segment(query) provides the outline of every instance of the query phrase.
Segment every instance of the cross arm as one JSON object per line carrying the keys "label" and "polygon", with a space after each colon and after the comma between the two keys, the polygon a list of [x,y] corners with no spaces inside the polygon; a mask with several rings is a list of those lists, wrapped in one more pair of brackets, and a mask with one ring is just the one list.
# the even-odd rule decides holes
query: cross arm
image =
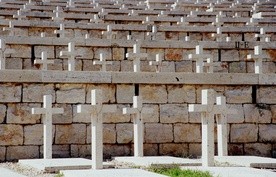
{"label": "cross arm", "polygon": [[90,114],[96,113],[96,109],[95,106],[87,105],[77,105],[77,113]]}
{"label": "cross arm", "polygon": [[194,104],[190,104],[188,107],[188,112],[207,112],[207,105],[200,105]]}
{"label": "cross arm", "polygon": [[44,108],[32,108],[31,110],[31,114],[45,114],[46,113],[46,109]]}
{"label": "cross arm", "polygon": [[139,112],[137,109],[133,108],[123,108],[123,114],[129,114],[127,115],[131,114],[135,114]]}

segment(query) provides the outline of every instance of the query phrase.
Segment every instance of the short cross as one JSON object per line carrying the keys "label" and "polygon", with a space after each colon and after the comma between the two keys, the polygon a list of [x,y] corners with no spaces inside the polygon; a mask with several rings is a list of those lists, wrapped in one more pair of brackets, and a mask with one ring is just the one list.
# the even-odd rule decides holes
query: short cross
{"label": "short cross", "polygon": [[13,18],[18,18],[16,19],[21,20],[25,18],[27,17],[24,15],[22,15],[22,11],[20,10],[18,10],[16,15],[13,15]]}
{"label": "short cross", "polygon": [[213,26],[220,27],[224,25],[224,22],[222,22],[220,17],[218,16],[216,16],[215,21],[216,22],[212,22],[212,24]]}
{"label": "short cross", "polygon": [[5,41],[1,39],[0,40],[0,70],[4,70],[6,66],[5,67],[6,63],[6,55],[8,55],[16,52],[15,51],[15,50],[7,48],[6,47]]}
{"label": "short cross", "polygon": [[93,65],[102,65],[101,71],[106,72],[107,70],[106,69],[106,65],[112,65],[112,61],[106,61],[105,55],[102,53],[100,53],[100,61],[93,61]]}
{"label": "short cross", "polygon": [[246,25],[251,26],[257,26],[259,24],[257,20],[253,18],[250,18],[249,22],[246,23]]}
{"label": "short cross", "polygon": [[75,3],[74,0],[69,0],[67,3],[66,7],[71,7],[71,8],[75,7]]}
{"label": "short cross", "polygon": [[140,72],[140,59],[142,58],[146,58],[148,56],[147,53],[141,53],[140,50],[140,41],[137,41],[133,46],[133,53],[126,53],[126,58],[132,58],[133,60],[134,73],[135,72]]}
{"label": "short cross", "polygon": [[95,24],[101,23],[104,21],[102,20],[101,20],[97,14],[94,14],[93,17],[93,19],[90,19],[90,23],[97,23]]}
{"label": "short cross", "polygon": [[151,21],[149,16],[146,16],[146,17],[145,21],[142,21],[142,24],[149,25],[153,25],[154,23],[155,22]]}
{"label": "short cross", "polygon": [[41,54],[41,59],[36,59],[34,60],[34,64],[37,64],[42,65],[42,70],[46,70],[48,69],[47,66],[49,64],[54,64],[54,60],[48,60],[47,56],[47,52],[45,51],[44,50]]}
{"label": "short cross", "polygon": [[60,54],[61,57],[68,57],[68,71],[74,71],[75,69],[75,57],[81,56],[80,54],[79,56],[75,50],[75,44],[74,42],[70,42],[69,44],[68,42],[68,51],[61,51]]}
{"label": "short cross", "polygon": [[59,6],[58,5],[54,11],[53,9],[54,16],[52,18],[53,21],[61,22],[64,21],[63,12],[62,8]]}
{"label": "short cross", "polygon": [[247,55],[247,59],[253,59],[255,62],[255,73],[257,74],[261,74],[263,73],[262,60],[266,58],[269,58],[265,56],[262,52],[262,46],[255,46],[254,49],[254,55]]}
{"label": "short cross", "polygon": [[190,13],[186,16],[189,17],[193,17],[194,18],[199,16],[197,16],[198,12],[198,8],[197,7],[196,11],[190,11]]}
{"label": "short cross", "polygon": [[62,108],[52,108],[52,96],[50,95],[44,95],[43,98],[43,108],[32,108],[31,110],[32,114],[45,114],[45,116],[43,120],[44,134],[43,133],[44,144],[43,142],[44,159],[51,159],[52,157],[52,115],[55,114],[62,114],[64,113],[64,109]]}
{"label": "short cross", "polygon": [[222,34],[221,27],[217,27],[217,32],[212,34],[212,37],[216,37],[216,41],[218,42],[222,42],[225,37],[226,41],[226,42],[230,42],[231,40],[231,39],[228,35],[224,34]]}
{"label": "short cross", "polygon": [[203,54],[203,49],[201,45],[197,45],[196,47],[196,51],[195,54],[189,54],[188,57],[190,59],[195,59],[196,61],[196,73],[203,73],[203,65],[204,59],[212,58],[212,56],[208,54]]}
{"label": "short cross", "polygon": [[185,17],[181,17],[179,22],[177,22],[177,25],[184,26],[190,25],[188,24],[190,23],[185,20]]}
{"label": "short cross", "polygon": [[117,34],[117,32],[113,32],[112,30],[112,26],[111,25],[107,25],[107,31],[102,31],[102,35],[105,35],[107,39],[111,39],[109,40],[113,39],[113,36]]}
{"label": "short cross", "polygon": [[163,67],[164,63],[162,63],[162,57],[161,59],[160,54],[156,54],[156,61],[150,61],[149,64],[151,66],[155,66],[156,70],[157,73],[161,72],[162,68],[162,65]]}
{"label": "short cross", "polygon": [[144,129],[143,118],[143,114],[149,114],[153,113],[153,110],[149,108],[142,108],[142,100],[140,96],[134,96],[133,99],[133,108],[123,108],[123,114],[133,114],[135,115],[134,120],[134,156],[137,157],[142,157],[143,155],[143,151],[144,133]]}
{"label": "short cross", "polygon": [[9,36],[14,36],[16,31],[18,30],[15,28],[14,29],[14,25],[12,21],[9,21],[9,27],[5,27],[4,26],[3,31],[9,31]]}
{"label": "short cross", "polygon": [[65,38],[65,34],[69,34],[68,33],[67,31],[66,33],[65,26],[62,22],[60,25],[60,29],[59,30],[55,30],[54,33],[55,34],[59,34],[60,39],[61,38]]}
{"label": "short cross", "polygon": [[131,12],[127,14],[130,16],[137,16],[138,14],[138,12],[137,14],[135,10],[131,10]]}
{"label": "short cross", "polygon": [[147,36],[151,37],[150,38],[150,40],[156,40],[157,28],[157,26],[156,25],[152,25],[151,28],[151,32],[147,32]]}
{"label": "short cross", "polygon": [[77,108],[77,113],[79,113],[90,114],[91,118],[91,133],[92,137],[91,146],[92,153],[91,151],[92,159],[92,169],[102,169],[103,167],[103,127],[102,123],[103,121],[102,119],[103,113],[112,112],[116,112],[118,106],[114,105],[103,105],[102,96],[103,98],[102,90],[91,90],[91,105],[78,105]]}
{"label": "short cross", "polygon": [[270,42],[270,35],[266,34],[265,29],[264,28],[260,28],[260,34],[255,34],[255,38],[260,38],[260,42]]}

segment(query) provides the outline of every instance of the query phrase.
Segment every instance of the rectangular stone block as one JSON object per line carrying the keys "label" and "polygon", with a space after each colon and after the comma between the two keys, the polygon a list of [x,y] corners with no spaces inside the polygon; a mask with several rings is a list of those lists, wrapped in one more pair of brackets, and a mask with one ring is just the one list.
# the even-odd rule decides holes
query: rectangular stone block
{"label": "rectangular stone block", "polygon": [[0,87],[0,102],[20,102],[21,100],[21,93],[22,95],[21,90],[22,86],[19,84],[1,84]]}
{"label": "rectangular stone block", "polygon": [[276,125],[274,124],[260,124],[259,127],[259,138],[261,142],[275,142],[276,140]]}
{"label": "rectangular stone block", "polygon": [[239,54],[238,50],[221,50],[221,61],[239,61]]}
{"label": "rectangular stone block", "polygon": [[55,144],[85,144],[86,138],[86,125],[84,124],[72,124],[68,125],[56,125],[56,133]]}
{"label": "rectangular stone block", "polygon": [[187,123],[188,121],[188,111],[187,104],[163,104],[165,105],[160,105],[160,122],[163,123]]}
{"label": "rectangular stone block", "polygon": [[103,103],[115,103],[115,95],[116,89],[115,85],[109,84],[101,84],[99,85],[87,85],[86,92],[86,103],[91,103],[91,90],[96,89],[101,89],[103,93],[103,98],[102,98]]}
{"label": "rectangular stone block", "polygon": [[[34,125],[28,125],[24,127],[24,145],[42,145],[43,143],[43,125],[41,124],[38,124]],[[54,131],[53,134],[54,136]]]}
{"label": "rectangular stone block", "polygon": [[23,66],[23,60],[20,58],[6,58],[6,63],[5,68],[8,69],[13,69],[22,70]]}
{"label": "rectangular stone block", "polygon": [[165,49],[165,60],[174,61],[178,61],[183,60],[183,50],[181,49]]}
{"label": "rectangular stone block", "polygon": [[258,137],[258,125],[252,124],[232,124],[231,126],[230,137],[230,141],[236,143],[238,142],[241,143],[256,142]]}
{"label": "rectangular stone block", "polygon": [[35,46],[34,49],[35,54],[35,58],[41,58],[41,53],[43,52],[47,52],[47,56],[50,60],[51,59],[55,58],[55,51],[54,46]]}
{"label": "rectangular stone block", "polygon": [[23,143],[23,127],[20,125],[13,125],[7,124],[3,124],[1,125],[0,126],[0,144],[1,146],[16,145],[22,145]]}
{"label": "rectangular stone block", "polygon": [[9,161],[11,161],[21,159],[32,159],[39,158],[39,146],[8,146],[7,149],[7,155],[6,159]]}
{"label": "rectangular stone block", "polygon": [[227,86],[229,87],[225,87],[225,94],[227,102],[228,103],[251,103],[252,101],[252,87],[248,86]]}
{"label": "rectangular stone block", "polygon": [[71,124],[73,121],[73,110],[72,105],[64,104],[54,104],[53,107],[58,108],[62,108],[64,109],[64,113],[62,114],[54,114],[52,118],[53,118],[53,124]]}
{"label": "rectangular stone block", "polygon": [[117,84],[116,87],[116,102],[119,103],[131,103],[133,101],[133,97],[135,93],[134,92],[134,85],[122,84]]}
{"label": "rectangular stone block", "polygon": [[11,53],[11,57],[24,58],[31,58],[31,46],[27,45],[10,45],[10,48],[15,50],[16,52],[12,54]]}
{"label": "rectangular stone block", "polygon": [[125,52],[125,48],[114,47],[113,49],[112,47],[112,60],[124,60],[125,58],[126,53]]}
{"label": "rectangular stone block", "polygon": [[71,149],[70,153],[72,157],[79,158],[91,158],[91,145],[71,145],[71,146],[70,150]]}
{"label": "rectangular stone block", "polygon": [[202,148],[201,144],[197,143],[190,143],[189,146],[189,155],[192,157],[196,158],[200,158],[202,154]]}
{"label": "rectangular stone block", "polygon": [[263,87],[259,87],[257,91],[257,103],[271,104],[275,104],[276,102],[276,87],[274,86],[261,86]]}
{"label": "rectangular stone block", "polygon": [[6,147],[0,147],[0,162],[4,162],[5,161],[6,153]]}
{"label": "rectangular stone block", "polygon": [[228,108],[230,109],[234,109],[237,110],[236,114],[227,115],[227,123],[244,123],[245,118],[243,105],[239,104],[228,104]]}
{"label": "rectangular stone block", "polygon": [[131,123],[119,123],[121,124],[116,124],[117,139],[117,143],[122,144],[127,144],[133,142],[133,124]]}
{"label": "rectangular stone block", "polygon": [[45,84],[47,85],[39,84],[23,84],[23,102],[43,102],[43,96],[46,95],[52,95],[52,99],[54,103],[55,101],[55,95],[54,84]]}
{"label": "rectangular stone block", "polygon": [[168,155],[176,157],[185,157],[187,156],[189,152],[188,151],[188,144],[183,144],[169,143],[167,144],[160,144],[159,147],[159,151],[160,155],[163,155],[168,156]]}
{"label": "rectangular stone block", "polygon": [[147,60],[154,61],[156,60],[156,54],[159,54],[161,59],[165,60],[164,59],[164,51],[165,53],[164,49],[156,48],[148,48],[146,51],[146,52],[148,55]]}
{"label": "rectangular stone block", "polygon": [[231,62],[229,65],[229,73],[247,73],[246,64],[245,62],[240,62],[241,61],[237,62]]}
{"label": "rectangular stone block", "polygon": [[[149,104],[144,104],[142,110],[143,111],[145,109],[151,109],[152,111],[152,113],[146,114],[142,114],[143,119],[144,123],[149,123],[149,122],[153,123],[154,122],[158,123],[159,121],[159,105]],[[133,115],[130,117],[134,118],[134,115]],[[132,119],[132,120],[133,121],[135,119]]]}
{"label": "rectangular stone block", "polygon": [[186,61],[181,61],[175,62],[175,68],[176,72],[186,72],[190,73],[193,72],[193,62],[191,61],[184,60]]}
{"label": "rectangular stone block", "polygon": [[168,102],[171,103],[195,103],[196,99],[196,90],[194,86],[184,85],[169,85],[168,87],[167,85],[168,95]]}
{"label": "rectangular stone block", "polygon": [[6,112],[7,108],[4,104],[0,104],[0,124],[3,123],[6,117]]}
{"label": "rectangular stone block", "polygon": [[118,145],[114,144],[116,145],[105,144],[103,150],[105,160],[106,159],[110,159],[111,157],[122,156],[130,156],[131,154],[131,147],[128,145]]}
{"label": "rectangular stone block", "polygon": [[143,103],[167,103],[167,93],[166,86],[164,85],[140,85],[140,93],[139,93],[142,97]]}
{"label": "rectangular stone block", "polygon": [[245,122],[254,123],[271,123],[271,121],[272,115],[271,110],[269,105],[261,105],[249,104],[245,104],[244,107],[245,118]]}
{"label": "rectangular stone block", "polygon": [[271,144],[259,143],[252,143],[248,144],[245,144],[244,146],[244,150],[246,155],[258,156],[267,157],[271,157],[271,152],[272,148]]}
{"label": "rectangular stone block", "polygon": [[85,85],[79,84],[61,84],[63,85],[57,84],[56,88],[57,88],[56,94],[57,100],[56,98],[57,103],[85,103],[85,98],[86,94],[85,89]]}
{"label": "rectangular stone block", "polygon": [[272,123],[276,123],[276,105],[271,105],[272,119]]}
{"label": "rectangular stone block", "polygon": [[[114,144],[116,143],[116,135],[115,124],[103,124],[103,143]],[[87,134],[86,143],[91,143],[91,126],[90,124],[87,128]]]}
{"label": "rectangular stone block", "polygon": [[179,143],[186,142],[193,142],[191,143],[197,142],[201,142],[201,128],[200,124],[175,124],[174,127],[174,142]]}
{"label": "rectangular stone block", "polygon": [[173,129],[172,124],[168,124],[152,123],[146,123],[145,126],[145,142],[148,143],[162,143],[173,142]]}
{"label": "rectangular stone block", "polygon": [[[157,156],[159,155],[158,148],[158,144],[144,144],[144,155],[147,156]],[[133,154],[134,154],[134,152],[130,153]],[[134,149],[133,147],[132,150]]]}

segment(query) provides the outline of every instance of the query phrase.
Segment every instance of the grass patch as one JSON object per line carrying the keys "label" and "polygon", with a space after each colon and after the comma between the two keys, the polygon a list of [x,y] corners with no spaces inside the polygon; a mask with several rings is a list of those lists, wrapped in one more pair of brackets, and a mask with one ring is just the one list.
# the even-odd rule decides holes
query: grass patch
{"label": "grass patch", "polygon": [[170,168],[166,167],[150,167],[149,171],[161,174],[166,175],[170,177],[214,177],[209,173],[211,172],[205,171],[207,172],[192,170],[186,169],[188,170],[183,170],[178,167],[174,167]]}
{"label": "grass patch", "polygon": [[60,174],[55,175],[55,177],[64,177],[64,174],[62,173],[58,173]]}

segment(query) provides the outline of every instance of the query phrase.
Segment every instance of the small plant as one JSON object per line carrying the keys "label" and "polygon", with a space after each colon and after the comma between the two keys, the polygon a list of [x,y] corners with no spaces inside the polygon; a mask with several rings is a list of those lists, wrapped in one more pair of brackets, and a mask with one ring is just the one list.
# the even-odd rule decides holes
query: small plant
{"label": "small plant", "polygon": [[60,174],[55,175],[55,177],[64,177],[64,174],[62,173],[58,173]]}

